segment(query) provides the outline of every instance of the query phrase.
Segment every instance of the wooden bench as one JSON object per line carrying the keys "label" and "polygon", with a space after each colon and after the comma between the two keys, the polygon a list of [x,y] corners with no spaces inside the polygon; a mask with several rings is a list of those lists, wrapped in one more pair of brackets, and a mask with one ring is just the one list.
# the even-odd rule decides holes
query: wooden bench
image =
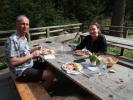
{"label": "wooden bench", "polygon": [[[45,91],[45,89],[42,85],[37,82],[28,82],[30,83],[23,82],[19,82],[15,81],[15,84],[18,91],[20,95],[22,100],[51,100],[51,98],[47,91],[46,89]],[[0,55],[1,58],[4,57],[4,46],[1,46],[0,49],[1,54]]]}
{"label": "wooden bench", "polygon": [[40,86],[42,85],[36,82],[27,82],[29,83],[21,82],[15,82],[16,84],[17,89],[20,95],[22,100],[51,100],[51,98],[47,91],[48,90],[44,90],[46,89],[42,86]]}
{"label": "wooden bench", "polygon": [[[0,80],[2,85],[1,86],[2,89],[6,89],[2,92],[3,91],[0,91],[3,95],[0,96],[0,98],[6,98],[10,99],[9,98],[13,100],[15,100],[16,97],[17,100],[21,100],[19,99],[24,100],[51,100],[51,98],[48,93],[42,85],[38,82],[27,82],[29,83],[24,82],[20,82],[14,81],[14,80],[9,69],[10,68],[5,68],[7,69],[0,70]],[[8,94],[8,97],[5,96],[7,96],[6,92],[10,92],[12,93]]]}

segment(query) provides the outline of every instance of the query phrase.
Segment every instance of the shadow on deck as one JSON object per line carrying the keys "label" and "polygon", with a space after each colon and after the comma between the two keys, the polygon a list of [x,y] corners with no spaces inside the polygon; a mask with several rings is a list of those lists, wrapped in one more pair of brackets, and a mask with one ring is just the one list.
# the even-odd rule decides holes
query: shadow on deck
{"label": "shadow on deck", "polygon": [[52,100],[97,100],[99,99],[95,97],[91,94],[90,94],[81,88],[73,82],[68,79],[68,78],[64,76],[60,73],[58,73],[59,78],[58,76],[59,82],[55,85],[57,86],[51,87],[52,88],[48,90],[48,91],[52,98]]}

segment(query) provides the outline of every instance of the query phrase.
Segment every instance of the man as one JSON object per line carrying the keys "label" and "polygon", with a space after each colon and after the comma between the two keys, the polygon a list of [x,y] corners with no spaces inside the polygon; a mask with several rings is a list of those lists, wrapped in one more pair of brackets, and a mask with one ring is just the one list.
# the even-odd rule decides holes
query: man
{"label": "man", "polygon": [[21,81],[43,81],[48,82],[50,83],[54,78],[54,77],[51,71],[47,69],[43,70],[42,70],[43,68],[45,66],[41,66],[42,68],[37,68],[38,66],[37,67],[33,61],[33,58],[38,57],[42,54],[40,54],[41,50],[36,49],[32,50],[30,50],[27,40],[25,36],[26,34],[29,30],[29,20],[25,15],[21,15],[17,17],[16,24],[16,33],[15,33],[8,38],[5,44],[5,48],[6,50],[5,52],[7,60],[7,63],[13,73],[16,77],[16,80]]}

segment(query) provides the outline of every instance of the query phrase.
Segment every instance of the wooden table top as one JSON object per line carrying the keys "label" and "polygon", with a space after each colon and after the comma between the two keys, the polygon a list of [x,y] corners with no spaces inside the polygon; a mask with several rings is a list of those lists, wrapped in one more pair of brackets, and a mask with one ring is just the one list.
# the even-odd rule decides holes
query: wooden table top
{"label": "wooden table top", "polygon": [[[110,73],[108,72],[102,75],[97,73],[90,74],[88,74],[92,72],[91,71],[85,68],[83,64],[83,69],[90,78],[86,77],[83,75],[82,74],[76,75],[69,74],[62,70],[61,66],[65,63],[69,61],[74,61],[72,60],[80,59],[79,57],[75,57],[71,49],[67,44],[63,44],[54,42],[50,43],[45,43],[44,41],[43,46],[47,48],[51,48],[56,51],[55,52],[54,54],[56,59],[44,59],[47,61],[51,64],[52,64],[54,68],[55,68],[59,71],[65,75],[71,80],[73,81],[84,89],[91,93],[95,96],[101,99],[106,100],[132,100],[133,96],[133,70],[131,69],[118,64],[113,65],[112,69],[116,72],[114,73]],[[42,57],[43,59],[43,56]],[[82,65],[82,62],[81,63]]]}

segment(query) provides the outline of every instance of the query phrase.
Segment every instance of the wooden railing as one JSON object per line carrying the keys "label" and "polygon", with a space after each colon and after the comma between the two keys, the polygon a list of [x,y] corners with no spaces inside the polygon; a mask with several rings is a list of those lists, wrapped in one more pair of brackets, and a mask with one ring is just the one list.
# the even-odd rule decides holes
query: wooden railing
{"label": "wooden railing", "polygon": [[[81,23],[79,23],[75,24],[62,25],[54,26],[43,27],[35,28],[30,28],[30,30],[28,34],[27,35],[28,40],[30,41],[42,38],[47,38],[51,36],[55,36],[68,33],[72,33],[78,31],[80,27]],[[3,45],[3,44],[7,38],[8,37],[17,30],[9,30],[7,31],[0,31],[0,44]]]}
{"label": "wooden railing", "polygon": [[[42,27],[34,28],[30,28],[30,30],[27,36],[29,41],[35,40],[41,38],[45,38],[43,37],[47,38],[51,36],[57,36],[61,34],[68,33],[66,32],[72,33],[78,31],[80,27],[82,24],[83,23],[79,23],[75,24],[62,25],[54,26]],[[116,26],[102,26],[102,32],[106,34],[106,35],[110,35],[110,32],[114,32],[123,34],[123,38],[125,38],[129,35],[127,34],[132,34],[133,36],[133,27]],[[2,44],[7,38],[8,37],[17,30],[9,30],[7,31],[0,31],[0,44]],[[111,30],[111,28],[122,28],[122,31]]]}
{"label": "wooden railing", "polygon": [[120,36],[124,38],[127,38],[129,35],[133,35],[133,27],[117,26],[102,26],[102,32],[109,35],[112,31],[113,32],[117,34],[115,35],[120,34],[122,34]]}
{"label": "wooden railing", "polygon": [[[61,25],[55,26],[42,27],[34,28],[30,28],[30,30],[28,34],[27,35],[28,40],[31,41],[40,39],[45,38],[56,36],[69,33],[71,34],[72,33],[79,31],[79,29],[82,24],[83,23],[78,23],[76,24]],[[111,31],[115,32],[119,32],[118,31],[112,30],[111,29],[110,31],[111,27],[119,28],[123,28],[124,31],[121,31],[122,34],[132,34],[133,36],[133,27],[129,27],[117,26],[103,26],[102,30],[106,35],[110,35],[110,33]],[[7,31],[0,31],[0,46],[4,45],[4,43],[7,38],[8,37],[17,30],[9,30]],[[116,45],[118,46],[121,48],[121,53],[119,54],[123,55],[123,53],[124,49],[127,49],[128,49],[126,45],[125,48],[123,48],[124,46],[120,47],[121,45]],[[114,42],[109,40],[106,41],[110,41],[109,42],[112,46]],[[128,36],[123,37],[125,38]],[[133,41],[131,40],[130,40],[131,42]],[[127,33],[124,33],[125,32]],[[131,48],[132,50],[132,47]]]}

